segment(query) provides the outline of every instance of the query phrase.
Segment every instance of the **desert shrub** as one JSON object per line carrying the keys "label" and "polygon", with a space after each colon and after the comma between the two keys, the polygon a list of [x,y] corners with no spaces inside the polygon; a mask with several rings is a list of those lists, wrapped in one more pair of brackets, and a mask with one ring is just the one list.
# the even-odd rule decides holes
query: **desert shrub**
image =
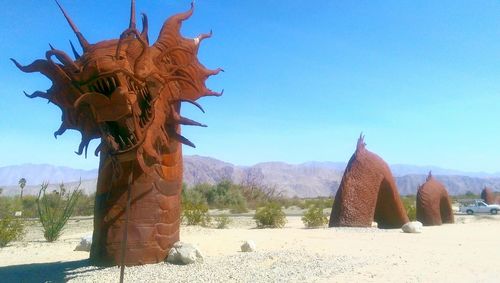
{"label": "desert shrub", "polygon": [[222,229],[227,228],[227,226],[231,223],[231,219],[225,214],[217,216],[213,219],[215,220],[216,228],[218,229]]}
{"label": "desert shrub", "polygon": [[4,196],[5,197],[0,197],[0,218],[3,218],[7,216],[11,216],[15,214],[13,213],[21,210],[21,203],[18,197],[14,197]]}
{"label": "desert shrub", "polygon": [[306,227],[311,228],[321,227],[327,224],[328,220],[327,216],[323,213],[323,208],[320,206],[313,205],[308,208],[308,210],[303,214],[305,215],[301,218],[303,222]]}
{"label": "desert shrub", "polygon": [[21,239],[24,235],[25,231],[24,227],[24,223],[22,219],[17,218],[13,216],[14,211],[9,215],[4,215],[0,220],[0,248],[6,246],[9,242]]}
{"label": "desert shrub", "polygon": [[205,227],[209,225],[211,221],[211,219],[208,213],[208,205],[201,203],[192,203],[188,202],[182,204],[182,217],[184,221],[185,221],[187,225],[200,225]]}
{"label": "desert shrub", "polygon": [[250,208],[255,209],[258,207],[263,206],[270,202],[280,203],[282,206],[286,206],[286,201],[281,192],[277,187],[263,185],[259,185],[258,182],[247,182],[240,186],[243,197],[246,199],[247,205]]}
{"label": "desert shrub", "polygon": [[236,185],[229,181],[224,181],[219,183],[216,187],[216,191],[220,193],[219,197],[216,200],[215,205],[219,208],[225,207],[230,208],[233,212],[237,213],[248,212],[247,206],[247,202],[242,193],[241,185]]}
{"label": "desert shrub", "polygon": [[199,184],[190,189],[184,189],[182,196],[184,201],[188,201],[192,203],[206,203],[210,208],[225,209],[229,209],[234,213],[248,212],[246,200],[242,194],[241,186],[228,181],[223,181],[215,185],[205,184]]}
{"label": "desert shrub", "polygon": [[95,193],[89,195],[83,194],[79,197],[75,205],[75,207],[72,215],[75,216],[88,216],[93,215],[94,211],[95,197]]}
{"label": "desert shrub", "polygon": [[23,210],[22,216],[28,218],[34,218],[38,215],[36,202],[37,198],[36,196],[30,195],[24,195],[22,201],[22,212]]}
{"label": "desert shrub", "polygon": [[73,213],[76,204],[82,193],[78,188],[71,192],[67,192],[63,184],[59,185],[59,190],[55,190],[50,193],[46,193],[46,190],[49,184],[45,183],[42,185],[38,195],[37,202],[38,216],[43,228],[45,239],[50,242],[57,240],[61,234],[63,229],[69,218]]}
{"label": "desert shrub", "polygon": [[[207,184],[201,184],[203,185],[198,185],[193,188],[189,189],[188,189],[184,186],[183,189],[181,193],[182,203],[196,203],[194,204],[202,203],[206,205],[208,205],[205,197],[203,193],[204,189],[199,189],[201,188]],[[209,186],[211,185],[206,185]]]}
{"label": "desert shrub", "polygon": [[281,205],[275,202],[271,202],[262,207],[258,208],[255,214],[254,218],[256,222],[258,228],[283,228],[287,221],[286,216],[281,207]]}
{"label": "desert shrub", "polygon": [[411,221],[415,221],[416,219],[416,200],[414,196],[408,196],[404,197],[401,197],[401,200],[406,211],[409,219]]}

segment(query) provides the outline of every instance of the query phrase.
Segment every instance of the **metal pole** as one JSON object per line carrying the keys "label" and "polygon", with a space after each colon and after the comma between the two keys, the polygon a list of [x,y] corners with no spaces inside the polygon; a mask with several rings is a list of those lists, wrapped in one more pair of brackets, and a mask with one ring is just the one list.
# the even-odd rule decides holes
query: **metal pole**
{"label": "metal pole", "polygon": [[128,232],[127,234],[128,228],[129,214],[131,199],[131,186],[133,179],[133,166],[131,170],[128,181],[127,197],[127,201],[125,213],[125,226],[123,232],[122,242],[121,249],[121,260],[120,279],[120,283],[123,283],[124,278],[125,264],[124,265],[126,249],[127,241]]}

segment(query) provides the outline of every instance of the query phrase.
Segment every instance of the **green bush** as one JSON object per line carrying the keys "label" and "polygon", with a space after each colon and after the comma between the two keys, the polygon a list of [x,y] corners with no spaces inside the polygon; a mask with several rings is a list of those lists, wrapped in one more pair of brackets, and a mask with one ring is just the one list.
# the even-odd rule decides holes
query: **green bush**
{"label": "green bush", "polygon": [[271,202],[262,207],[258,208],[255,214],[254,218],[256,222],[258,228],[283,228],[287,221],[286,216],[281,207],[281,205],[275,202]]}
{"label": "green bush", "polygon": [[13,211],[11,215],[4,215],[0,220],[0,248],[5,247],[8,243],[12,241],[19,240],[24,236],[25,231],[24,226],[24,222],[20,219],[13,217]]}
{"label": "green bush", "polygon": [[73,213],[76,204],[82,193],[78,188],[71,192],[67,192],[63,184],[60,185],[58,191],[55,190],[50,193],[46,193],[46,190],[49,184],[45,183],[42,185],[38,195],[37,201],[38,215],[43,228],[45,239],[50,242],[57,240],[61,234],[63,229],[69,218]]}
{"label": "green bush", "polygon": [[225,214],[221,215],[220,215],[216,217],[215,218],[216,228],[218,229],[222,229],[227,228],[227,226],[231,223],[231,219]]}
{"label": "green bush", "polygon": [[182,208],[182,217],[185,221],[187,225],[200,225],[205,227],[210,225],[211,220],[208,214],[208,206],[202,203],[193,203],[187,202],[189,203],[183,203]]}
{"label": "green bush", "polygon": [[20,200],[18,197],[13,197],[3,196],[5,197],[0,197],[0,218],[4,218],[5,217],[14,215],[15,212],[18,211],[22,210],[22,208]]}
{"label": "green bush", "polygon": [[77,201],[72,215],[75,216],[88,216],[93,215],[94,211],[95,195],[95,193],[91,194],[92,195],[81,194]]}
{"label": "green bush", "polygon": [[241,186],[228,181],[223,181],[215,185],[205,184],[199,184],[190,189],[184,188],[182,194],[183,200],[193,203],[202,203],[206,204],[211,208],[224,209],[228,208],[234,213],[248,212],[246,198],[243,196]]}
{"label": "green bush", "polygon": [[328,223],[328,219],[326,215],[324,215],[322,207],[314,205],[313,205],[309,207],[309,208],[305,213],[302,219],[303,222],[306,227],[311,228],[321,227],[327,224]]}
{"label": "green bush", "polygon": [[408,217],[410,221],[415,221],[416,219],[416,200],[414,196],[407,196],[405,197],[401,197],[402,202],[405,209],[407,213]]}
{"label": "green bush", "polygon": [[37,207],[37,197],[32,195],[24,195],[22,201],[22,212],[23,210],[22,216],[26,218],[34,218],[38,216]]}

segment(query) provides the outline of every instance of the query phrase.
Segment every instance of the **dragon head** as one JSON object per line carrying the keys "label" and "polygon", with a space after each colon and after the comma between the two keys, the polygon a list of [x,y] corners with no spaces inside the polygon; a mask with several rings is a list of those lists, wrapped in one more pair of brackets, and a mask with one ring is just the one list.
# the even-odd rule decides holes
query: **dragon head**
{"label": "dragon head", "polygon": [[163,25],[158,38],[154,44],[149,45],[147,16],[142,14],[142,31],[136,30],[135,1],[131,0],[130,26],[116,39],[103,41],[93,44],[89,43],[78,29],[66,12],[56,0],[57,4],[77,37],[83,51],[81,56],[71,43],[74,60],[63,51],[51,47],[45,54],[45,59],[39,59],[28,65],[24,66],[11,59],[19,69],[25,72],[40,72],[52,81],[52,87],[45,92],[39,91],[26,95],[31,98],[43,97],[62,109],[62,124],[54,134],[56,138],[68,129],[81,131],[82,138],[77,154],[87,153],[89,142],[93,139],[101,138],[101,142],[94,154],[104,151],[118,161],[125,161],[137,159],[144,169],[161,160],[161,156],[174,150],[179,142],[194,147],[194,144],[180,134],[180,125],[206,126],[180,115],[181,102],[187,102],[193,104],[203,110],[196,100],[203,96],[219,96],[223,94],[207,89],[205,82],[208,77],[219,73],[223,69],[207,70],[197,59],[198,46],[202,40],[211,36],[211,32],[192,39],[183,38],[180,33],[181,24],[193,14],[194,4],[188,11],[170,17]]}

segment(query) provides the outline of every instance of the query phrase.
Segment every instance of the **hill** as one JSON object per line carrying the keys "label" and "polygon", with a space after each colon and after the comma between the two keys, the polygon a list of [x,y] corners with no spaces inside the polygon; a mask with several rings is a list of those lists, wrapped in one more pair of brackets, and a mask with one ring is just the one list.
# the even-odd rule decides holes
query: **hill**
{"label": "hill", "polygon": [[[230,180],[237,183],[261,185],[278,189],[288,196],[309,197],[334,195],[339,186],[346,163],[338,162],[308,162],[300,164],[291,164],[280,162],[269,162],[259,163],[252,166],[239,166],[213,158],[196,156],[184,156],[184,182],[189,186],[202,183],[214,184],[223,180]],[[38,165],[30,164],[0,167],[0,186],[4,188],[4,194],[10,195],[19,193],[18,180],[22,177],[27,178],[26,194],[37,194],[41,182],[48,181],[54,189],[59,183],[64,182],[69,189],[77,186],[79,179],[83,180],[81,187],[88,193],[95,192],[97,170],[83,170],[66,167],[60,167],[47,164]],[[420,166],[396,164],[391,166],[401,195],[416,194],[419,185],[425,181],[428,171],[432,170],[437,179],[443,182],[451,195],[464,194],[468,192],[479,193],[486,185],[496,190],[500,190],[500,176],[496,174],[490,174],[478,172],[464,172],[430,166]]]}

